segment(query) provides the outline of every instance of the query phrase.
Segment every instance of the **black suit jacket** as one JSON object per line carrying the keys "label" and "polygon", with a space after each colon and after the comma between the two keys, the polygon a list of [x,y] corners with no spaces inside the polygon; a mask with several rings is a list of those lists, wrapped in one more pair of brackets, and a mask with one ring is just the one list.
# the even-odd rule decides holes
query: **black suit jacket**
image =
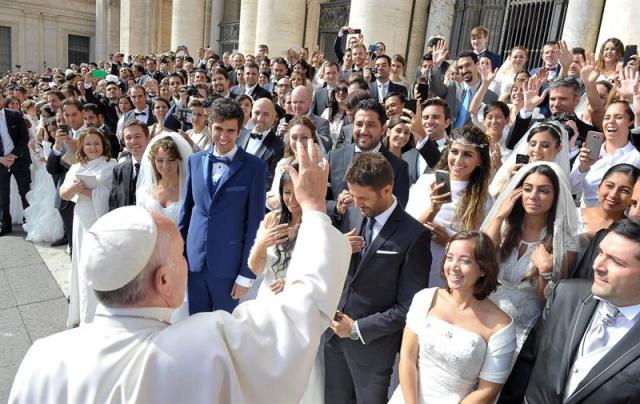
{"label": "black suit jacket", "polygon": [[[389,81],[389,87],[387,93],[388,94],[396,92],[401,93],[407,98],[407,87]],[[377,83],[374,79],[373,81],[369,83],[369,87],[370,93],[374,99],[378,100],[378,94]]]}
{"label": "black suit jacket", "polygon": [[[499,403],[523,403],[523,394],[525,403],[562,403],[571,368],[577,356],[580,344],[596,309],[598,302],[591,293],[592,281],[575,279],[560,282],[555,289],[552,297],[548,300],[541,320],[530,334],[521,351],[513,370],[502,391]],[[640,403],[640,321],[633,327],[588,373],[565,403],[569,404]]]}
{"label": "black suit jacket", "polygon": [[51,175],[56,187],[55,207],[59,209],[63,209],[73,203],[73,202],[62,199],[59,194],[59,190],[64,181],[69,168],[68,164],[62,160],[62,159],[67,149],[63,145],[62,151],[58,156],[52,151],[47,158],[46,167],[47,172]]}
{"label": "black suit jacket", "polygon": [[[267,164],[267,180],[265,193],[269,191],[274,178],[275,168],[278,162],[283,158],[285,146],[283,141],[277,136],[274,130],[271,130],[263,140],[263,142],[254,155],[262,159]],[[251,131],[246,129],[242,129],[236,143],[238,147],[240,147],[246,151],[246,148],[250,139]]]}
{"label": "black suit jacket", "polygon": [[111,129],[105,124],[102,128],[98,128],[105,136],[109,142],[111,147],[111,157],[115,159],[119,156],[121,149],[120,143],[117,137]]}
{"label": "black suit jacket", "polygon": [[410,184],[414,184],[423,173],[418,173],[418,160],[420,156],[427,162],[427,167],[433,169],[440,159],[441,153],[436,142],[430,139],[425,142],[425,143],[420,149],[414,148],[402,154],[401,158],[408,163]]}
{"label": "black suit jacket", "polygon": [[105,125],[109,127],[112,132],[115,132],[117,129],[117,125],[119,118],[116,107],[117,107],[117,104],[113,104],[105,97],[101,95],[96,95],[91,87],[85,90],[85,97],[88,103],[92,103],[97,105],[100,109],[104,117]]}
{"label": "black suit jacket", "polygon": [[5,108],[4,110],[6,123],[8,131],[14,145],[12,153],[17,157],[13,164],[23,164],[30,165],[32,160],[28,146],[29,138],[29,134],[26,122],[21,112],[20,112]]}
{"label": "black suit jacket", "polygon": [[[329,214],[335,211],[335,202],[338,196],[342,191],[347,189],[347,182],[345,177],[351,162],[355,155],[355,144],[350,144],[338,149],[333,150],[329,153],[328,160],[330,165],[329,190],[327,197],[327,207]],[[380,152],[390,163],[394,171],[394,182],[393,193],[403,207],[406,206],[409,194],[409,180],[408,167],[407,163],[390,152],[381,145]]]}
{"label": "black suit jacket", "polygon": [[[156,123],[156,120],[153,114],[153,110],[152,106],[148,103],[149,107],[148,114],[146,123],[148,127]],[[125,123],[130,120],[136,119],[135,114],[135,109],[133,109],[125,114],[123,120]]]}
{"label": "black suit jacket", "polygon": [[[406,314],[415,293],[427,287],[431,263],[430,234],[421,224],[405,212],[398,204],[364,255],[357,253],[353,254],[338,309],[357,321],[361,336],[365,343],[345,339],[341,340],[347,362],[352,358],[369,363],[390,363],[391,367],[400,346],[401,335],[405,324]],[[333,223],[344,233],[356,228],[361,234],[366,221],[358,208],[350,207],[339,223]],[[338,338],[331,333],[331,337]],[[358,371],[357,367],[351,371]]]}
{"label": "black suit jacket", "polygon": [[[260,85],[256,85],[251,94],[251,98],[255,101],[261,98],[265,98],[272,99],[272,96],[270,92],[264,89]],[[237,85],[230,90],[231,97],[234,98],[240,95],[244,94],[244,86]]]}
{"label": "black suit jacket", "polygon": [[136,203],[136,194],[135,196],[136,186],[132,179],[133,177],[133,162],[131,157],[129,154],[125,159],[116,165],[113,170],[112,185],[109,198],[109,211],[113,210],[120,207],[135,205]]}

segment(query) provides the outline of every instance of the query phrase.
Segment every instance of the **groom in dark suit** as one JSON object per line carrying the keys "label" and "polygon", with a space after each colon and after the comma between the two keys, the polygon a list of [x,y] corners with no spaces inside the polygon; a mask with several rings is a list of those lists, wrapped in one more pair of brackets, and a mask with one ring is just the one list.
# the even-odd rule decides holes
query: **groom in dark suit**
{"label": "groom in dark suit", "polygon": [[348,187],[355,203],[335,225],[349,237],[353,253],[347,277],[335,317],[327,331],[324,349],[325,367],[325,402],[330,403],[386,403],[390,379],[396,355],[399,351],[406,314],[415,293],[427,286],[431,262],[430,235],[426,228],[406,213],[393,194],[393,170],[388,161],[378,153],[363,153],[355,158],[347,174]]}
{"label": "groom in dark suit", "polygon": [[0,91],[0,237],[12,231],[12,219],[10,215],[10,187],[11,175],[15,178],[18,188],[23,208],[29,207],[25,196],[29,190],[31,179],[30,167],[31,159],[28,147],[29,135],[25,120],[20,112],[3,108],[4,102],[4,96]]}
{"label": "groom in dark suit", "polygon": [[560,282],[547,302],[542,320],[531,332],[501,393],[500,403],[528,403],[565,403],[569,404],[640,403],[640,225],[626,219],[612,225],[609,232],[600,244],[600,252],[593,264],[594,281],[578,279]]}
{"label": "groom in dark suit", "polygon": [[122,158],[114,168],[113,173],[112,186],[109,198],[109,209],[110,211],[120,207],[134,205],[136,204],[136,182],[144,152],[150,140],[148,126],[137,120],[130,120],[125,123],[123,127],[123,137],[125,145],[130,154]]}
{"label": "groom in dark suit", "polygon": [[232,100],[220,98],[213,103],[210,116],[213,148],[193,154],[189,157],[185,182],[184,200],[179,222],[179,228],[185,241],[185,251],[189,268],[188,285],[189,308],[191,314],[216,310],[232,311],[238,305],[238,299],[246,293],[256,276],[248,268],[248,257],[265,210],[266,164],[259,158],[248,153],[235,145],[245,117],[239,104]]}

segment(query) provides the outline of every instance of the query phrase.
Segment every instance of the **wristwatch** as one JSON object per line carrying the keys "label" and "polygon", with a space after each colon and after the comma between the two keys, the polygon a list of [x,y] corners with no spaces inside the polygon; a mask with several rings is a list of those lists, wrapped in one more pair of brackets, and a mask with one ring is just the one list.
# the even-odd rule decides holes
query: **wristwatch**
{"label": "wristwatch", "polygon": [[357,327],[356,322],[354,321],[351,328],[350,336],[349,336],[351,340],[358,340],[359,338],[359,333]]}

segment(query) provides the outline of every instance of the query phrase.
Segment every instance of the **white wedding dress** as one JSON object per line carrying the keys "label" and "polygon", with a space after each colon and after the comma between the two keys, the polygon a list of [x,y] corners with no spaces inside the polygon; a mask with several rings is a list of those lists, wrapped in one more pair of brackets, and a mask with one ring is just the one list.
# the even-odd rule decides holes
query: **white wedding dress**
{"label": "white wedding dress", "polygon": [[[515,331],[513,322],[491,336],[488,343],[478,334],[444,321],[428,314],[438,288],[428,288],[416,293],[407,315],[406,326],[418,336],[419,351],[418,356],[418,397],[420,403],[457,404],[476,388],[480,379],[503,385],[509,375],[515,344]],[[400,387],[398,387],[389,402],[395,404],[404,403],[404,398]]]}
{"label": "white wedding dress", "polygon": [[25,223],[22,227],[27,234],[26,240],[34,242],[52,242],[64,237],[64,231],[62,219],[59,212],[55,207],[55,202],[57,191],[51,175],[46,170],[46,163],[40,160],[40,158],[46,159],[51,149],[51,142],[43,142],[42,147],[38,146],[38,154],[32,154],[33,167],[35,172],[34,179],[31,185],[31,189],[26,196],[29,206],[24,212]]}

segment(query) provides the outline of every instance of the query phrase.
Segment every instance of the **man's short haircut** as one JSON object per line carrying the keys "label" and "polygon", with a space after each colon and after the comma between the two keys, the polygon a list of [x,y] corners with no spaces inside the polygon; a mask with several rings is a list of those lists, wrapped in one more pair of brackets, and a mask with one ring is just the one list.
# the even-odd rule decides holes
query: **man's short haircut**
{"label": "man's short haircut", "polygon": [[229,78],[227,70],[222,67],[217,67],[215,68],[214,68],[211,75],[213,76],[218,74],[224,76],[225,80],[229,80]]}
{"label": "man's short haircut", "polygon": [[460,60],[462,58],[466,57],[471,58],[475,65],[476,63],[477,65],[479,58],[478,60],[478,55],[474,52],[472,51],[467,50],[460,52],[457,56],[456,60]]}
{"label": "man's short haircut", "polygon": [[426,52],[422,57],[422,61],[433,61],[433,56],[432,52]]}
{"label": "man's short haircut", "polygon": [[119,88],[120,88],[118,84],[118,83],[112,81],[108,81],[105,86],[105,88],[110,87],[108,86],[113,85]]}
{"label": "man's short haircut", "polygon": [[354,115],[359,111],[371,111],[376,113],[382,126],[384,125],[387,119],[386,112],[383,105],[377,101],[371,98],[360,101],[358,104],[357,104]]}
{"label": "man's short haircut", "polygon": [[266,49],[268,53],[269,49],[268,45],[264,44],[259,44],[258,47],[258,49]]}
{"label": "man's short haircut", "polygon": [[254,69],[259,71],[259,67],[256,63],[250,62],[248,62],[244,64],[245,71],[247,69]]}
{"label": "man's short haircut", "polygon": [[366,80],[365,80],[360,76],[356,76],[348,82],[348,86],[350,86],[353,84],[357,84],[359,89],[367,91],[369,91],[369,85]]}
{"label": "man's short haircut", "polygon": [[95,114],[97,116],[103,116],[102,110],[98,107],[98,105],[92,103],[88,103],[83,105],[82,110],[84,112],[91,112]]}
{"label": "man's short haircut", "polygon": [[168,77],[169,79],[174,78],[178,78],[184,86],[184,80],[183,76],[178,73],[174,72],[175,73],[171,73]]}
{"label": "man's short haircut", "polygon": [[571,49],[572,55],[580,55],[584,57],[585,57],[586,52],[584,48],[580,47],[575,47]]}
{"label": "man's short haircut", "polygon": [[147,92],[143,85],[136,84],[129,88],[129,92],[130,94],[132,90],[141,90],[146,97],[147,93]]}
{"label": "man's short haircut", "polygon": [[[640,244],[640,224],[635,223],[629,219],[623,219],[623,220],[615,222],[609,227],[609,230],[614,233],[627,239],[628,239],[636,244]],[[637,251],[635,257],[640,260],[640,256],[638,245],[629,248]]]}
{"label": "man's short haircut", "polygon": [[610,94],[613,89],[613,84],[608,80],[598,80],[596,83],[596,85],[601,85],[607,88],[608,93]]}
{"label": "man's short haircut", "polygon": [[435,98],[430,98],[425,101],[421,104],[422,110],[423,112],[427,107],[432,106],[438,106],[443,108],[445,119],[451,119],[451,110],[447,102],[442,99],[433,97]]}
{"label": "man's short haircut", "polygon": [[406,100],[406,98],[404,94],[399,92],[390,92],[384,97],[383,102],[387,103],[386,102],[387,100],[393,97],[397,97],[402,104],[405,104]]}
{"label": "man's short haircut", "polygon": [[430,37],[427,42],[427,47],[428,47],[432,48],[436,46],[439,41],[443,41],[446,39],[442,36],[440,35],[437,35]]}
{"label": "man's short haircut", "polygon": [[487,38],[489,37],[489,33],[488,29],[482,26],[476,26],[470,31],[470,35],[473,37],[474,36],[481,36],[485,38]]}
{"label": "man's short haircut", "polygon": [[323,64],[323,73],[327,68],[332,67],[336,67],[337,70],[340,71],[338,64],[332,61],[325,61]]}
{"label": "man's short haircut", "polygon": [[283,57],[277,57],[273,59],[272,59],[274,64],[280,64],[285,66],[286,67],[289,65]]}
{"label": "man's short haircut", "polygon": [[364,90],[359,89],[350,94],[346,96],[344,103],[346,110],[354,110],[360,102],[367,99],[371,99],[371,96],[369,92]]}
{"label": "man's short haircut", "polygon": [[390,66],[391,64],[391,59],[388,55],[384,54],[380,55],[379,55],[375,58],[375,62],[376,61],[381,58],[385,59],[388,65]]}
{"label": "man's short haircut", "polygon": [[206,79],[207,82],[211,81],[210,80],[209,76],[206,70],[199,68],[198,68],[194,70],[194,74],[196,73],[200,73],[205,75]]}
{"label": "man's short haircut", "polygon": [[145,74],[145,70],[143,66],[139,65],[134,65],[133,69],[140,73],[144,75]]}
{"label": "man's short haircut", "polygon": [[203,100],[197,98],[192,98],[189,102],[188,104],[188,108],[200,107],[204,107],[204,105]]}
{"label": "man's short haircut", "polygon": [[27,93],[27,91],[25,87],[21,86],[17,86],[12,90],[20,92],[24,95],[28,94]]}
{"label": "man's short haircut", "polygon": [[579,85],[578,81],[574,78],[570,77],[564,77],[566,78],[561,78],[553,81],[549,86],[550,91],[557,88],[569,88],[573,90],[575,96],[579,96]]}
{"label": "man's short haircut", "polygon": [[361,47],[366,54],[367,50],[364,44],[358,42],[350,47],[351,50],[353,51],[353,50]]}
{"label": "man's short haircut", "polygon": [[542,49],[547,46],[557,46],[559,45],[558,41],[555,41],[551,40],[546,42],[545,42],[542,47]]}
{"label": "man's short haircut", "polygon": [[501,101],[493,101],[485,106],[483,110],[483,115],[486,117],[488,113],[489,113],[494,110],[499,109],[503,114],[506,119],[510,116],[510,110],[508,106],[508,105]]}
{"label": "man's short haircut", "polygon": [[124,133],[125,129],[130,128],[128,127],[136,126],[140,128],[143,132],[146,138],[149,138],[149,130],[146,124],[145,124],[141,122],[136,119],[130,119],[123,124],[123,127],[122,132],[124,137]]}
{"label": "man's short haircut", "polygon": [[70,105],[74,106],[77,110],[81,112],[83,107],[82,103],[79,100],[75,99],[64,99],[61,104],[60,107],[61,110],[65,110],[63,109]]}
{"label": "man's short haircut", "polygon": [[388,186],[393,185],[394,179],[394,174],[393,169],[385,157],[378,153],[359,153],[352,161],[346,175],[346,179],[348,183],[357,185],[363,187],[368,187],[378,191]]}
{"label": "man's short haircut", "polygon": [[65,100],[65,96],[61,91],[57,90],[55,90],[47,92],[47,95],[53,95],[55,96],[61,101]]}
{"label": "man's short haircut", "polygon": [[244,114],[238,102],[225,98],[219,98],[214,101],[210,109],[210,122],[217,122],[219,123],[230,120],[237,120],[238,124],[238,131],[243,127],[244,119]]}

